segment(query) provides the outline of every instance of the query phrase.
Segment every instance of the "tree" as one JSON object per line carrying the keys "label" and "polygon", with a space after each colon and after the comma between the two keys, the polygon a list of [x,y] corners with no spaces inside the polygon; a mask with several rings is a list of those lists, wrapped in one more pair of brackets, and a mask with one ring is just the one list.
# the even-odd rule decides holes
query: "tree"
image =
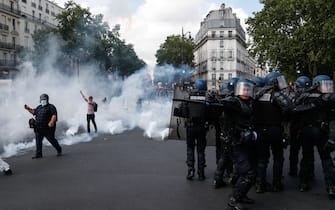
{"label": "tree", "polygon": [[188,65],[193,67],[194,65],[193,61],[194,57],[193,52],[195,45],[191,37],[186,39],[185,38],[180,36],[181,35],[172,35],[167,37],[164,43],[160,45],[160,47],[156,52],[156,61],[158,65],[170,64],[174,66],[175,67],[179,67],[183,65]]}
{"label": "tree", "polygon": [[251,54],[255,56],[260,64],[264,65],[269,62],[273,69],[279,70],[291,76],[295,76],[298,69],[303,74],[313,76],[322,73],[329,73],[333,71],[335,51],[333,47],[335,43],[335,31],[333,27],[335,20],[335,2],[331,1],[317,0],[283,0],[279,1],[275,0],[263,0],[264,7],[260,12],[254,13],[254,17],[248,18],[247,23],[249,26],[247,30],[253,39],[250,48]]}
{"label": "tree", "polygon": [[89,9],[82,8],[81,6],[72,1],[68,1],[65,5],[64,11],[57,15],[58,25],[56,29],[52,30],[46,30],[38,31],[34,34],[35,52],[35,57],[41,56],[39,59],[47,55],[48,49],[47,49],[48,36],[52,34],[58,38],[61,45],[60,50],[63,55],[59,57],[57,64],[69,69],[68,73],[71,73],[70,58],[79,60],[81,64],[89,63],[93,63],[100,67],[100,70],[105,71],[112,69],[116,66],[120,75],[129,75],[145,65],[144,61],[138,58],[134,50],[132,45],[125,44],[125,41],[121,41],[117,30],[110,31],[108,24],[103,21],[103,15],[92,15]]}

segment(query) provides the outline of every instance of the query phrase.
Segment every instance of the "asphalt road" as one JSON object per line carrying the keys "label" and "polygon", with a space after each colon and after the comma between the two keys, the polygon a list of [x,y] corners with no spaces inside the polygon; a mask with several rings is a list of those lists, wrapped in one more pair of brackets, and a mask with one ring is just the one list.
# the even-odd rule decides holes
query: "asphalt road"
{"label": "asphalt road", "polygon": [[[206,147],[207,159],[206,180],[202,182],[197,180],[189,181],[185,180],[186,172],[185,158],[186,154],[186,142],[173,140],[159,141],[143,137],[142,131],[136,129],[120,135],[101,135],[90,142],[77,144],[69,146],[63,146],[64,156],[56,158],[56,151],[51,147],[44,146],[44,159],[31,160],[34,151],[29,151],[25,154],[6,159],[13,168],[14,176],[0,176],[0,209],[54,210],[93,210],[97,209],[128,210],[213,210],[225,209],[228,197],[231,192],[231,187],[214,190],[211,185],[215,167],[215,147]],[[293,210],[331,210],[335,209],[335,201],[329,200],[326,194],[320,162],[316,161],[316,178],[311,191],[303,193],[299,192],[297,187],[298,179],[285,176],[284,180],[285,186],[285,191],[280,193],[274,193],[256,194],[253,188],[248,195],[256,200],[256,204],[250,205],[250,209]],[[287,175],[287,162],[286,160],[284,174]]]}

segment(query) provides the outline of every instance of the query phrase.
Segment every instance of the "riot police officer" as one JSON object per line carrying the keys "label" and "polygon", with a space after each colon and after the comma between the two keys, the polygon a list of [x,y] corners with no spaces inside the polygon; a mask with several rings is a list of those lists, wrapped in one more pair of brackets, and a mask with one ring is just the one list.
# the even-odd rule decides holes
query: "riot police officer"
{"label": "riot police officer", "polygon": [[[227,177],[231,177],[233,172],[232,149],[232,145],[231,139],[229,134],[232,130],[232,126],[230,122],[233,116],[230,112],[223,112],[219,120],[219,126],[220,130],[216,135],[216,147],[217,167],[214,176],[213,185],[215,189],[221,188],[227,184],[223,180],[225,172]],[[234,91],[237,82],[240,78],[234,77],[229,80],[227,84],[222,86],[219,94],[221,99],[234,96]]]}
{"label": "riot police officer", "polygon": [[[296,115],[290,119],[290,141],[289,160],[290,164],[289,165],[289,173],[287,173],[291,176],[297,176],[298,171],[299,153],[301,146],[301,144],[298,139],[299,122],[301,122],[299,119],[299,115]],[[311,80],[309,77],[305,76],[301,76],[296,79],[296,80],[294,84],[294,90],[290,90],[289,96],[294,103],[297,97],[299,97],[299,95],[303,93],[311,87]]]}
{"label": "riot police officer", "polygon": [[254,160],[253,152],[254,154],[254,142],[257,138],[256,134],[253,130],[252,124],[253,112],[253,100],[252,102],[254,84],[250,80],[244,79],[240,79],[236,85],[234,96],[225,98],[221,102],[225,111],[231,113],[232,117],[230,123],[232,128],[228,134],[232,141],[232,155],[234,167],[237,178],[233,192],[229,199],[228,206],[229,209],[244,209],[243,203],[254,203],[254,201],[246,196],[248,192],[254,183],[255,179]]}
{"label": "riot police officer", "polygon": [[62,154],[62,149],[55,137],[56,124],[57,118],[57,112],[56,107],[52,104],[49,103],[49,96],[46,94],[42,94],[40,97],[40,105],[33,109],[26,105],[24,107],[25,109],[35,116],[36,120],[34,131],[35,131],[36,143],[36,153],[32,158],[34,159],[43,157],[42,152],[42,142],[44,137],[48,138],[47,139],[57,151],[57,156],[61,156]]}
{"label": "riot police officer", "polygon": [[330,110],[335,104],[335,98],[333,81],[326,75],[318,75],[313,80],[311,89],[300,95],[300,96],[296,101],[297,107],[296,105],[295,111],[302,112],[301,121],[302,126],[301,131],[300,140],[302,147],[302,158],[300,166],[300,174],[299,172],[300,182],[299,187],[302,192],[310,190],[310,182],[312,178],[311,176],[313,171],[314,160],[313,156],[314,152],[313,148],[316,146],[322,163],[326,187],[327,192],[330,198],[335,199],[335,170],[333,161],[332,161],[330,153],[331,151],[327,145],[333,140],[329,140],[329,116]]}
{"label": "riot police officer", "polygon": [[[197,172],[199,180],[205,180],[205,172],[204,170],[206,166],[205,154],[206,142],[206,113],[205,100],[207,88],[206,80],[196,80],[193,86],[193,89],[190,93],[190,101],[194,101],[194,103],[187,103],[188,117],[186,121],[186,134],[187,154],[187,158],[186,163],[188,167],[187,176],[188,181],[193,179],[195,172],[195,147],[197,152],[197,164],[198,168]],[[196,103],[201,102],[203,103]]]}
{"label": "riot police officer", "polygon": [[267,189],[266,174],[267,166],[269,161],[270,153],[270,147],[273,155],[273,178],[272,185],[273,191],[282,191],[282,184],[281,180],[282,176],[284,158],[283,155],[284,146],[283,137],[283,130],[282,123],[284,119],[284,114],[291,110],[294,106],[288,96],[283,93],[282,90],[288,87],[285,78],[278,72],[270,72],[265,78],[266,82],[266,86],[256,94],[258,98],[255,102],[255,113],[254,124],[258,137],[257,145],[256,149],[257,153],[257,166],[256,189],[256,193],[263,193]]}

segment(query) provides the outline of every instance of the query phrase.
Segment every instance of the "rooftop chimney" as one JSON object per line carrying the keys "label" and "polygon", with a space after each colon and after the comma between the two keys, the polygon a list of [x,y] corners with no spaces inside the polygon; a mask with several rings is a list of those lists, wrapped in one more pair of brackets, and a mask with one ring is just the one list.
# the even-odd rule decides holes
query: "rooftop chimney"
{"label": "rooftop chimney", "polygon": [[225,4],[223,2],[220,7],[221,10],[224,10],[225,8]]}

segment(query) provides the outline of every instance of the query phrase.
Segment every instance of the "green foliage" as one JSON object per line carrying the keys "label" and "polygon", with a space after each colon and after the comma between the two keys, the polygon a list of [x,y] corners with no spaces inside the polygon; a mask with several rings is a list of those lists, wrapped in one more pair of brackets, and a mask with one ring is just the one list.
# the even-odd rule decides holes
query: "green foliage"
{"label": "green foliage", "polygon": [[180,67],[181,65],[185,65],[185,64],[193,67],[194,65],[193,61],[194,57],[193,52],[195,45],[192,39],[191,38],[187,38],[187,39],[178,35],[172,35],[167,37],[164,43],[159,46],[161,47],[157,50],[156,55],[156,61],[158,65],[170,64],[174,66],[175,67]]}
{"label": "green foliage", "polygon": [[99,66],[101,70],[117,70],[122,75],[128,75],[141,68],[145,65],[144,61],[138,58],[134,50],[132,45],[128,45],[123,41],[120,40],[118,30],[114,30],[110,31],[108,24],[103,21],[103,15],[92,15],[89,9],[82,8],[81,6],[72,1],[68,1],[65,5],[64,11],[62,12],[56,17],[59,22],[57,28],[54,30],[44,30],[35,32],[33,37],[35,45],[35,51],[33,57],[38,58],[39,62],[42,58],[47,56],[50,49],[48,49],[48,40],[51,35],[58,37],[61,45],[60,50],[63,55],[59,57],[57,63],[65,68],[68,68],[68,72],[71,72],[70,60],[73,58],[79,59],[80,64],[93,63]]}
{"label": "green foliage", "polygon": [[334,27],[335,21],[335,1],[315,0],[263,0],[264,7],[260,12],[254,13],[254,17],[249,18],[247,22],[249,25],[248,32],[253,37],[253,41],[250,52],[257,58],[260,64],[265,65],[268,61],[272,67],[283,72],[292,77],[296,76],[296,69],[301,70],[301,74],[312,76],[322,73],[330,74],[334,69],[335,59],[334,61],[335,52],[334,48],[335,40],[335,31]]}

